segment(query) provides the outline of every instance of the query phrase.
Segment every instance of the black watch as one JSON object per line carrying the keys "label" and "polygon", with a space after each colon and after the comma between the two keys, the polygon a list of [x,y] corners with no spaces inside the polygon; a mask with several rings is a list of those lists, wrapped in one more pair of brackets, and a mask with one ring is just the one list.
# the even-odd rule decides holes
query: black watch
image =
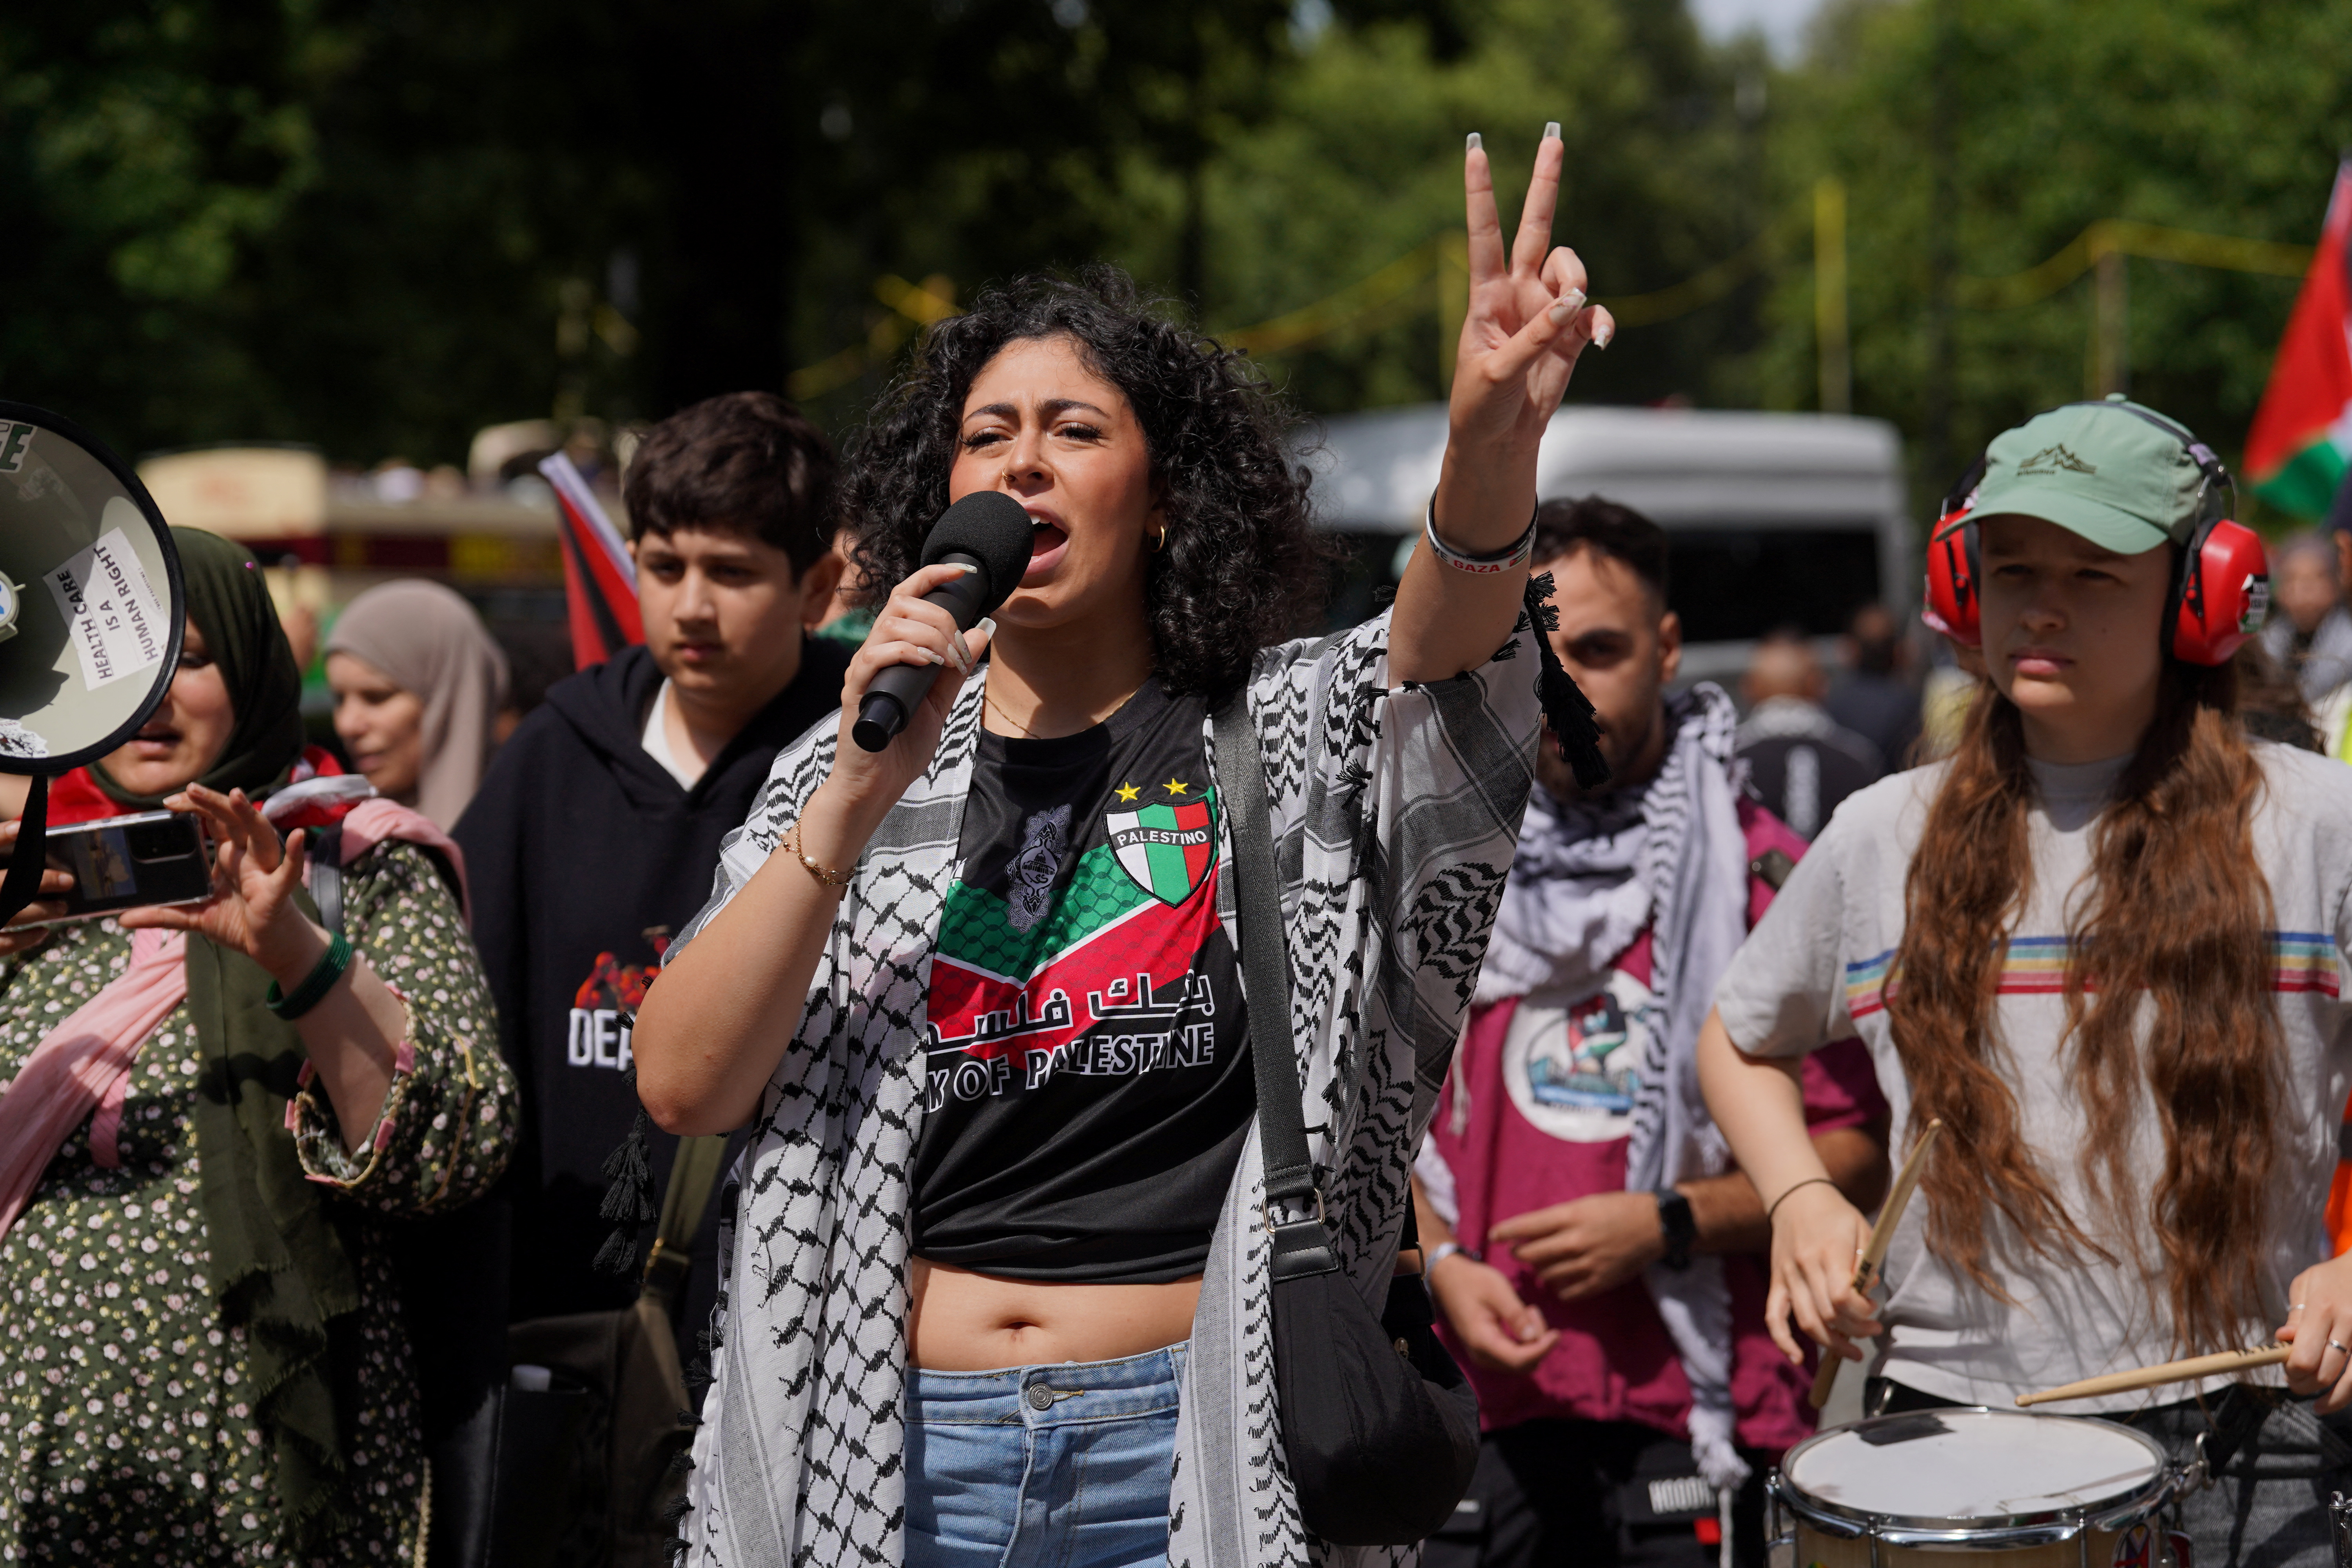
{"label": "black watch", "polygon": [[1689,1200],[1676,1189],[1661,1189],[1654,1194],[1665,1250],[1661,1260],[1666,1268],[1679,1270],[1688,1267],[1697,1235],[1695,1218]]}

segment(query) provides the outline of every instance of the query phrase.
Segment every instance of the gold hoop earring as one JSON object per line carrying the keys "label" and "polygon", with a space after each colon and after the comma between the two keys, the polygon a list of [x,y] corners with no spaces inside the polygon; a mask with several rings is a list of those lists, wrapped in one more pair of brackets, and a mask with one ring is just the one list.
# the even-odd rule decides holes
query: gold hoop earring
{"label": "gold hoop earring", "polygon": [[1154,548],[1155,553],[1164,551],[1168,533],[1167,525],[1163,522],[1160,527]]}

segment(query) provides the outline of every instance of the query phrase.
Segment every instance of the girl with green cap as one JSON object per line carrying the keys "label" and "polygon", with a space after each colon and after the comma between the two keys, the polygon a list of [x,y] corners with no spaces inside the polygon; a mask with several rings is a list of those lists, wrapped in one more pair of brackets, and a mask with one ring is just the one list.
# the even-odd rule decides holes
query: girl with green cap
{"label": "girl with green cap", "polygon": [[[2228,475],[2194,436],[2151,410],[2113,400],[2060,407],[1997,437],[1963,521],[1948,517],[1935,546],[1966,544],[1967,593],[1955,593],[1958,550],[1931,572],[1932,599],[1953,636],[1979,642],[1985,674],[1954,755],[1861,791],[1843,805],[1726,974],[1699,1047],[1706,1095],[1736,1156],[1775,1207],[1769,1328],[1794,1360],[1794,1327],[1853,1360],[1856,1339],[1885,1335],[1864,1404],[1874,1415],[1957,1404],[2011,1408],[2019,1395],[2196,1353],[2289,1340],[2284,1387],[2216,1378],[2072,1400],[2058,1410],[2131,1423],[2215,1482],[2179,1501],[2200,1568],[2332,1563],[2326,1497],[2352,1481],[2352,1258],[2334,1259],[2324,1221],[2352,1053],[2341,979],[2352,937],[2352,772],[2323,757],[2246,735],[2231,654],[2259,626],[2267,591],[2257,542],[2227,518]],[[1854,1260],[1870,1227],[1822,1174],[1805,1137],[1792,1068],[1826,1040],[1857,1035],[1872,1051],[1906,1146],[1936,1118],[1945,1130],[1886,1258],[1884,1305],[1853,1288]]]}
{"label": "girl with green cap", "polygon": [[137,910],[113,920],[0,933],[0,1341],[17,1373],[0,1384],[0,1560],[190,1563],[413,1561],[420,1554],[426,1479],[411,1351],[399,1315],[383,1227],[478,1198],[503,1171],[518,1107],[462,908],[456,847],[414,813],[370,801],[344,822],[340,929],[325,930],[305,892],[306,834],[281,840],[255,802],[301,763],[299,676],[257,563],[237,545],[176,529],[189,604],[185,647],[167,699],[131,743],[57,790],[71,813],[86,789],[116,813],[161,807],[199,815],[217,848],[213,899],[199,907]]}

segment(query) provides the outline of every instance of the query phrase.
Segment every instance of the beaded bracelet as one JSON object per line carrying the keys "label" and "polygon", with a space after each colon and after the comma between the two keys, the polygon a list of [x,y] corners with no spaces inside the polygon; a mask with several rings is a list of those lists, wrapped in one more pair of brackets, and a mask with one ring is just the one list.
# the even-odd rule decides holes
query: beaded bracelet
{"label": "beaded bracelet", "polygon": [[822,865],[803,850],[801,840],[801,823],[796,819],[785,836],[782,845],[793,853],[804,868],[820,884],[829,887],[845,887],[853,880],[853,872],[837,871]]}
{"label": "beaded bracelet", "polygon": [[299,1019],[323,1000],[348,970],[355,952],[341,931],[333,932],[328,950],[291,994],[282,994],[276,980],[271,982],[265,995],[265,1004],[278,1017],[289,1021]]}
{"label": "beaded bracelet", "polygon": [[1532,555],[1537,528],[1535,514],[1531,513],[1530,521],[1523,534],[1504,551],[1489,555],[1468,554],[1452,548],[1440,538],[1434,527],[1434,497],[1433,493],[1425,514],[1424,535],[1438,558],[1445,564],[1456,570],[1475,574],[1498,574],[1527,564]]}

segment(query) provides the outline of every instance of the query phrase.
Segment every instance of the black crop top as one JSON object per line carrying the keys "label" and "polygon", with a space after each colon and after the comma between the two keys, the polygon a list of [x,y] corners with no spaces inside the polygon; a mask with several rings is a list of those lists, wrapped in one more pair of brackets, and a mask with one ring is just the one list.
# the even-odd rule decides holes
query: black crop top
{"label": "black crop top", "polygon": [[1030,741],[982,733],[961,837],[961,874],[947,896],[932,971],[927,1037],[929,1092],[916,1154],[914,1251],[922,1258],[1009,1278],[1077,1282],[1166,1282],[1199,1273],[1255,1105],[1234,950],[1215,910],[1219,847],[1199,700],[1171,700],[1153,680],[1104,723],[1070,738]]}

